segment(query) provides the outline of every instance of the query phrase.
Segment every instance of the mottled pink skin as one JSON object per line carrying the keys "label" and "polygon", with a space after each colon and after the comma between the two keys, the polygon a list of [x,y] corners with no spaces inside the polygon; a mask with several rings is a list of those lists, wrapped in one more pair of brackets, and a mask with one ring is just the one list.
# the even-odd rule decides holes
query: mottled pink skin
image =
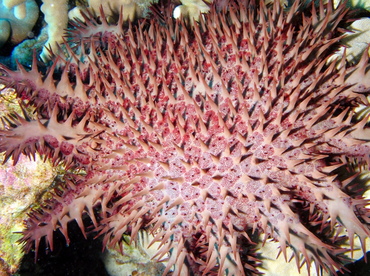
{"label": "mottled pink skin", "polygon": [[[360,86],[370,87],[367,83],[354,84],[353,79],[365,80],[366,62],[340,70],[325,64],[340,33],[332,29],[343,19],[344,5],[334,12],[318,12],[305,16],[294,6],[292,15],[279,15],[282,11],[276,3],[272,9],[258,8],[253,12],[239,3],[233,3],[227,13],[212,10],[205,19],[186,30],[184,23],[169,21],[163,26],[156,19],[143,21],[136,28],[126,29],[103,22],[79,28],[70,35],[76,41],[92,41],[83,35],[96,33],[94,43],[83,55],[84,62],[73,60],[66,65],[59,60],[60,69],[54,69],[45,77],[44,86],[30,85],[33,89],[24,88],[24,83],[32,83],[37,70],[16,72],[5,70],[4,81],[16,80],[18,94],[25,95],[38,110],[39,120],[48,121],[46,129],[39,126],[44,133],[43,143],[37,140],[26,146],[26,150],[0,143],[7,156],[35,150],[46,153],[55,161],[62,160],[70,167],[86,170],[86,175],[66,175],[66,183],[43,211],[32,213],[23,237],[29,250],[34,242],[37,251],[40,239],[46,236],[47,243],[53,248],[53,229],[58,228],[69,242],[67,227],[69,221],[76,220],[84,234],[83,214],[88,213],[98,234],[104,236],[104,245],[113,246],[121,241],[122,234],[129,233],[134,240],[140,228],[147,230],[161,243],[157,257],[162,260],[171,251],[166,274],[175,263],[175,275],[180,273],[185,258],[191,272],[205,274],[227,272],[231,275],[243,275],[248,269],[255,272],[253,254],[248,251],[250,263],[245,261],[244,243],[251,243],[247,233],[256,231],[278,242],[284,255],[288,246],[294,248],[297,260],[303,256],[309,267],[311,261],[334,272],[341,265],[335,256],[343,251],[332,236],[343,225],[351,241],[355,233],[363,240],[370,234],[367,223],[368,211],[361,195],[354,195],[345,178],[337,177],[336,169],[352,161],[368,163],[369,145],[355,138],[365,129],[366,118],[356,120],[353,110],[357,103],[368,104],[365,96],[354,92]],[[22,123],[16,129],[2,132],[1,140],[10,141],[13,132],[22,133]],[[316,21],[329,21],[328,27],[316,28]],[[41,106],[41,100],[50,104]],[[355,174],[350,170],[348,178]]]}
{"label": "mottled pink skin", "polygon": [[[59,147],[59,143],[58,139],[53,136],[49,135],[47,135],[42,138],[44,139],[46,143],[47,142],[50,147],[54,148],[54,149]],[[62,152],[66,155],[68,155],[68,153],[65,153],[63,149],[62,150],[63,145],[61,148]],[[65,143],[64,141],[62,144],[62,146],[64,142]]]}
{"label": "mottled pink skin", "polygon": [[61,144],[60,149],[63,154],[66,155],[66,156],[71,154],[73,150],[74,147],[73,144],[71,144],[67,142],[63,141]]}

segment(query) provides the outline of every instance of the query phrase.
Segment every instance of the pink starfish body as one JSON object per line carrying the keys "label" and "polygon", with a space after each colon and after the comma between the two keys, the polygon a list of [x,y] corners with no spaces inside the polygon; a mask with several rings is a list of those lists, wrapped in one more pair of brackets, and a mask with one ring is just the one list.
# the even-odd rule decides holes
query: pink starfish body
{"label": "pink starfish body", "polygon": [[[68,167],[86,174],[66,174],[64,182],[46,206],[31,213],[23,239],[27,251],[35,244],[37,251],[42,237],[53,249],[53,231],[60,230],[68,241],[68,223],[75,219],[85,234],[84,215],[90,217],[94,230],[104,237],[104,243],[113,246],[122,241],[122,235],[129,233],[134,241],[140,228],[150,232],[160,244],[156,260],[169,257],[165,274],[175,265],[175,275],[185,270],[202,275],[214,274],[243,275],[248,271],[256,272],[256,255],[244,245],[253,243],[249,233],[262,233],[279,243],[281,252],[285,255],[287,246],[293,248],[298,268],[302,258],[309,268],[312,262],[333,272],[341,268],[340,254],[346,250],[339,246],[339,229],[345,229],[352,246],[354,235],[358,235],[363,243],[369,235],[367,201],[358,193],[356,175],[348,163],[368,164],[369,144],[365,139],[367,118],[356,118],[354,108],[359,105],[368,105],[366,95],[370,87],[368,58],[365,53],[359,63],[351,67],[345,64],[345,57],[338,63],[328,61],[342,34],[336,28],[345,20],[346,10],[343,4],[333,11],[331,4],[305,7],[297,1],[286,13],[276,2],[272,7],[235,1],[226,10],[218,11],[216,6],[197,23],[190,25],[170,19],[160,23],[159,18],[139,20],[125,28],[120,20],[117,25],[109,25],[103,15],[100,22],[86,16],[86,23],[77,22],[71,36],[80,49],[74,51],[66,44],[69,60],[59,55],[46,73],[39,73],[36,60],[29,72],[21,66],[14,72],[2,66],[1,81],[14,88],[24,103],[34,107],[38,117],[34,120],[16,114],[3,118],[4,126],[0,133],[0,151],[17,161],[20,154],[32,155],[38,152],[56,164],[62,161]],[[348,170],[347,177],[339,175],[338,169]]]}

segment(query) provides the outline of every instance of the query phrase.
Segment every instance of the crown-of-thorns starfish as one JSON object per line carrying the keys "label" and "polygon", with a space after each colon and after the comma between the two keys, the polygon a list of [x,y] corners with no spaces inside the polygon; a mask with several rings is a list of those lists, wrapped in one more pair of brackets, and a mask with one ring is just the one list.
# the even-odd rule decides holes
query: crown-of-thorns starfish
{"label": "crown-of-thorns starfish", "polygon": [[364,53],[358,64],[349,67],[345,60],[329,61],[340,40],[350,16],[343,3],[334,10],[331,2],[306,5],[297,1],[286,12],[277,2],[270,6],[262,3],[235,1],[220,9],[216,0],[208,13],[192,24],[166,17],[168,8],[161,15],[127,24],[108,24],[103,14],[98,21],[85,14],[85,22],[74,22],[69,42],[64,44],[69,58],[59,55],[46,73],[42,73],[35,60],[30,71],[21,66],[16,72],[1,66],[1,82],[15,89],[23,105],[35,107],[36,120],[15,113],[3,118],[3,129],[0,133],[0,150],[16,162],[20,154],[33,155],[37,152],[54,163],[63,162],[67,168],[83,171],[87,174],[65,174],[65,180],[44,207],[34,210],[27,221],[23,239],[26,250],[38,247],[43,237],[53,250],[53,231],[60,230],[69,243],[67,231],[69,221],[76,220],[84,235],[87,227],[84,217],[89,217],[94,231],[103,236],[104,245],[112,246],[121,242],[124,232],[135,240],[139,229],[144,229],[154,236],[153,242],[159,241],[157,260],[168,258],[165,274],[173,268],[175,275],[185,272],[202,275],[214,274],[241,275],[257,271],[256,254],[243,245],[252,243],[249,233],[258,233],[277,242],[287,260],[286,248],[291,247],[299,269],[304,263],[335,272],[342,267],[341,254],[347,250],[339,245],[344,238],[349,239],[352,251],[355,234],[363,242],[369,235],[369,212],[354,167],[368,167],[367,115],[359,118],[353,110],[359,106],[368,106],[367,96],[370,86],[368,55]]}

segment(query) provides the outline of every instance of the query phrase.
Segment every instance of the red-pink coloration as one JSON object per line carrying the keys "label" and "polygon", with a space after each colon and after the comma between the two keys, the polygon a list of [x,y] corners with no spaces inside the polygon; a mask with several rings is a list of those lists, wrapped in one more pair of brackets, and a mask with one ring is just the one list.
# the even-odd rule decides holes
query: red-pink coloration
{"label": "red-pink coloration", "polygon": [[262,233],[279,243],[281,252],[286,255],[286,247],[293,247],[298,267],[305,263],[334,272],[341,267],[340,257],[344,250],[340,246],[339,229],[344,229],[351,244],[356,234],[363,242],[369,235],[369,211],[362,196],[353,165],[367,166],[369,161],[369,144],[365,138],[368,131],[366,118],[358,119],[353,111],[356,106],[369,104],[366,98],[370,88],[368,55],[364,54],[359,63],[351,67],[346,64],[345,57],[337,62],[328,59],[339,44],[342,28],[350,18],[343,3],[334,11],[331,5],[305,6],[296,1],[289,11],[284,11],[277,2],[271,6],[236,1],[220,12],[214,7],[197,23],[187,25],[180,21],[156,18],[140,20],[124,28],[120,20],[117,25],[109,25],[102,15],[100,23],[88,17],[86,23],[76,23],[70,38],[81,47],[73,52],[67,44],[68,62],[60,55],[46,74],[39,73],[35,60],[31,72],[21,68],[16,73],[1,66],[3,74],[0,79],[36,108],[38,119],[34,121],[17,115],[4,118],[4,128],[0,133],[0,150],[17,160],[21,153],[30,154],[38,151],[56,163],[62,161],[69,167],[86,170],[86,175],[68,175],[48,206],[31,214],[23,238],[27,251],[35,244],[37,251],[42,237],[53,249],[53,230],[60,230],[69,242],[67,227],[70,220],[76,220],[85,235],[85,227],[82,218],[87,213],[99,235],[104,235],[104,243],[111,246],[121,242],[122,234],[129,233],[134,240],[140,228],[154,234],[154,241],[161,241],[156,260],[165,259],[171,251],[165,274],[174,266],[174,275],[187,271],[197,275],[240,275],[257,271],[255,255],[245,252],[245,244],[252,244],[248,235],[252,232]]}

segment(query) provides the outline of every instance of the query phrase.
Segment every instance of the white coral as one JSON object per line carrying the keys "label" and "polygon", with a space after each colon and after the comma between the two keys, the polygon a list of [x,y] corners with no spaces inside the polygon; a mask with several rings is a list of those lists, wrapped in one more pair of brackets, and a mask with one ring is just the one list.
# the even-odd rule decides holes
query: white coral
{"label": "white coral", "polygon": [[[68,19],[67,15],[68,9],[67,2],[61,0],[57,1],[53,0],[43,0],[43,5],[41,6],[41,10],[44,14],[44,18],[48,25],[48,40],[44,45],[54,51],[56,50],[57,44],[62,42],[62,38],[67,27]],[[40,56],[44,61],[49,59],[49,53],[48,49],[44,47],[42,52]]]}
{"label": "white coral", "polygon": [[197,21],[202,13],[208,13],[210,9],[207,3],[210,3],[214,1],[212,0],[204,0],[206,1],[200,0],[181,0],[182,5],[177,6],[174,10],[173,13],[173,17],[176,18],[180,18],[180,16],[187,17],[191,19],[193,19]]}

